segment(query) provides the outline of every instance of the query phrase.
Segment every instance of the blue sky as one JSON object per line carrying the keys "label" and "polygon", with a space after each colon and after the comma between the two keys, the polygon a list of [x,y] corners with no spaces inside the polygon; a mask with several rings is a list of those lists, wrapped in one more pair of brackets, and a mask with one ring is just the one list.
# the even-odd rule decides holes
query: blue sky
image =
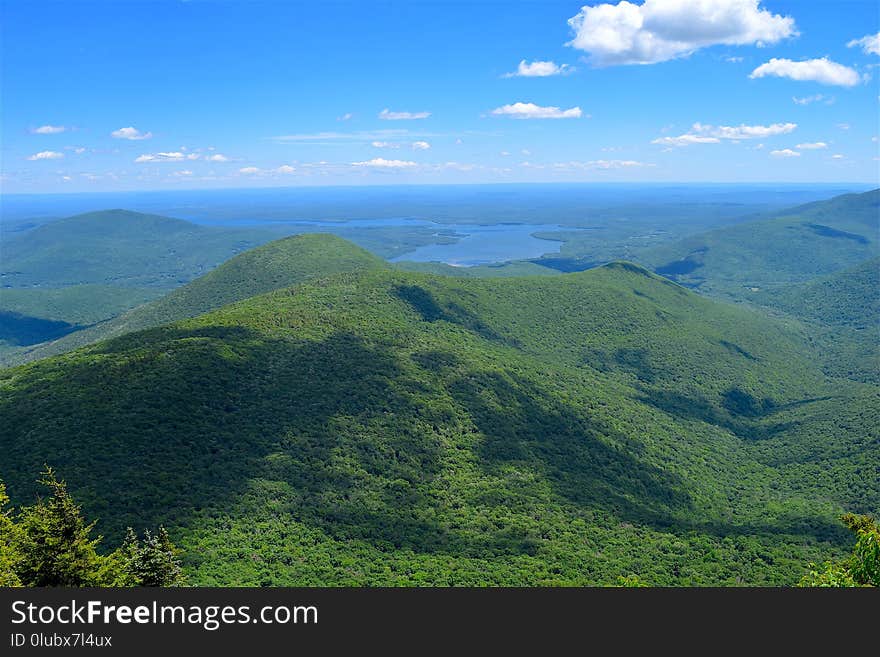
{"label": "blue sky", "polygon": [[879,9],[874,1],[638,0],[632,3],[536,2],[162,2],[6,1],[2,18],[2,189],[9,193],[357,184],[616,181],[737,182],[878,182],[878,112],[880,96]]}

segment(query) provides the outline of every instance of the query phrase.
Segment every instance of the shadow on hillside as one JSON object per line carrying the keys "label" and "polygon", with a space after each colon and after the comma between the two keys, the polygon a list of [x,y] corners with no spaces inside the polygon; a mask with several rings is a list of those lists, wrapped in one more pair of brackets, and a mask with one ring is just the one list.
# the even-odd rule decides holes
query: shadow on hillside
{"label": "shadow on hillside", "polygon": [[[441,468],[440,428],[447,418],[437,415],[423,401],[430,393],[403,374],[392,353],[344,332],[316,342],[272,339],[242,327],[212,327],[192,329],[165,327],[128,335],[18,373],[16,386],[2,409],[4,429],[0,442],[9,457],[2,473],[19,502],[34,494],[33,480],[47,462],[66,478],[89,518],[100,518],[99,529],[111,544],[118,542],[126,526],[192,526],[201,517],[221,517],[243,502],[258,513],[277,513],[312,525],[341,540],[365,540],[381,548],[480,556],[532,552],[536,546],[525,534],[505,526],[478,532],[455,529],[438,517],[437,491],[431,487]],[[286,492],[269,495],[253,481],[275,482]]]}
{"label": "shadow on hillside", "polygon": [[508,376],[493,372],[481,372],[459,379],[449,389],[457,401],[465,407],[485,439],[480,448],[480,457],[487,472],[497,474],[507,464],[515,464],[540,472],[564,500],[581,507],[605,509],[626,520],[664,528],[676,524],[673,513],[691,508],[692,504],[684,483],[678,476],[644,463],[636,457],[644,450],[641,444],[553,399],[533,383],[517,376]]}
{"label": "shadow on hillside", "polygon": [[73,332],[83,329],[83,326],[71,324],[67,322],[28,316],[9,311],[0,311],[0,340],[16,346],[29,346],[56,339]]}
{"label": "shadow on hillside", "polygon": [[[797,427],[797,422],[779,422],[771,423],[765,421],[770,415],[790,405],[778,406],[770,399],[759,400],[737,388],[732,388],[724,392],[719,407],[704,397],[686,395],[670,390],[664,390],[643,386],[637,399],[673,416],[690,420],[697,420],[726,429],[741,439],[752,441],[769,439],[782,432],[788,431]],[[803,404],[813,400],[805,400]]]}

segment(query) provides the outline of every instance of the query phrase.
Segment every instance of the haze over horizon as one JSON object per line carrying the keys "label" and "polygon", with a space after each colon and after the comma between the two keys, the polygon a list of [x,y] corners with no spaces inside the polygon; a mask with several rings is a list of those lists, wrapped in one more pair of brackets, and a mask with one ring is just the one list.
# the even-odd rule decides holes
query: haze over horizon
{"label": "haze over horizon", "polygon": [[531,183],[813,183],[880,184],[877,113],[880,96],[880,17],[874,2],[801,3],[777,0],[714,0],[697,5],[679,0],[583,4],[555,0],[541,3],[389,4],[339,2],[308,5],[297,3],[129,2],[120,13],[94,3],[3,3],[2,194],[58,193],[353,185]]}

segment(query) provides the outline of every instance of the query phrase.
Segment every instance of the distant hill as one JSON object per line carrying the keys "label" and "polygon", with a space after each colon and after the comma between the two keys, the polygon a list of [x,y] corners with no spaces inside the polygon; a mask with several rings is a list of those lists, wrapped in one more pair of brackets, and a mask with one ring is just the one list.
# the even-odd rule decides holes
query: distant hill
{"label": "distant hill", "polygon": [[[629,575],[651,584],[792,584],[804,574],[807,563],[845,554],[850,543],[835,519],[842,510],[871,511],[879,508],[880,395],[876,386],[828,380],[811,358],[800,333],[746,308],[712,302],[631,263],[616,263],[577,274],[519,278],[451,278],[367,266],[356,270],[251,297],[187,320],[125,335],[68,353],[0,372],[0,473],[16,503],[32,499],[34,474],[47,462],[58,469],[108,540],[131,527],[167,526],[182,549],[192,583],[212,585],[477,585],[615,584]],[[339,246],[312,242],[315,263],[325,262]],[[207,281],[195,299],[228,297],[228,291]],[[238,264],[215,280],[244,281]],[[258,259],[273,271],[275,245]]]}
{"label": "distant hill", "polygon": [[312,278],[353,271],[388,267],[386,261],[345,240],[329,234],[308,234],[293,236],[274,241],[236,256],[210,272],[152,302],[135,308],[115,318],[65,336],[50,343],[38,345],[32,349],[7,356],[7,362],[24,362],[64,352],[77,347],[131,331],[152,327],[195,316],[235,301],[280,288],[290,286]]}
{"label": "distant hill", "polygon": [[270,239],[272,235],[264,231],[204,227],[181,220],[117,209],[83,214],[47,223],[4,239],[0,285],[7,287],[47,286],[52,287],[85,284],[107,284],[117,286],[147,286],[174,287],[206,272],[233,255]]}
{"label": "distant hill", "polygon": [[878,255],[880,249],[880,189],[860,194],[849,194],[797,207],[786,211],[771,219],[744,223],[699,234],[675,243],[660,246],[640,254],[640,260],[655,271],[680,283],[708,293],[749,300],[756,293],[838,272]]}

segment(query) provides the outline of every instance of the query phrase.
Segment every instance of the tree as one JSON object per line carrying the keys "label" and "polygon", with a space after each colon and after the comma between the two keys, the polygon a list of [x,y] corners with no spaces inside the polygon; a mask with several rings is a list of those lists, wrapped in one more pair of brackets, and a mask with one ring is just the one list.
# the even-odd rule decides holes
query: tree
{"label": "tree", "polygon": [[178,551],[172,543],[165,528],[161,526],[156,534],[147,529],[142,544],[132,529],[128,528],[126,539],[119,551],[124,571],[131,581],[128,585],[154,587],[163,586],[181,586],[184,582],[184,577],[178,557]]}
{"label": "tree", "polygon": [[154,534],[147,529],[143,543],[130,527],[120,548],[105,556],[95,549],[103,537],[90,537],[96,522],[88,523],[83,519],[80,508],[68,493],[65,482],[57,479],[53,470],[47,467],[40,482],[50,488],[51,496],[45,500],[40,499],[33,506],[21,508],[16,516],[4,509],[9,500],[4,487],[0,482],[0,586],[93,586],[116,587],[143,586],[177,586],[183,584],[184,578],[177,550],[163,526]]}
{"label": "tree", "polygon": [[841,517],[842,521],[857,537],[853,552],[848,558],[840,562],[825,561],[821,570],[811,563],[809,573],[803,577],[799,585],[803,587],[839,587],[880,586],[880,527],[875,519],[868,515],[846,514]]}
{"label": "tree", "polygon": [[0,587],[22,586],[16,571],[21,558],[17,545],[18,528],[10,517],[11,512],[4,509],[9,501],[4,484],[0,481]]}
{"label": "tree", "polygon": [[40,482],[50,488],[52,493],[48,500],[39,500],[34,506],[21,509],[19,519],[20,533],[18,539],[21,561],[17,569],[19,578],[25,586],[85,586],[99,584],[96,580],[100,560],[95,547],[102,537],[90,538],[95,523],[86,524],[80,513],[80,508],[68,494],[65,481],[58,481],[53,470],[47,467]]}

